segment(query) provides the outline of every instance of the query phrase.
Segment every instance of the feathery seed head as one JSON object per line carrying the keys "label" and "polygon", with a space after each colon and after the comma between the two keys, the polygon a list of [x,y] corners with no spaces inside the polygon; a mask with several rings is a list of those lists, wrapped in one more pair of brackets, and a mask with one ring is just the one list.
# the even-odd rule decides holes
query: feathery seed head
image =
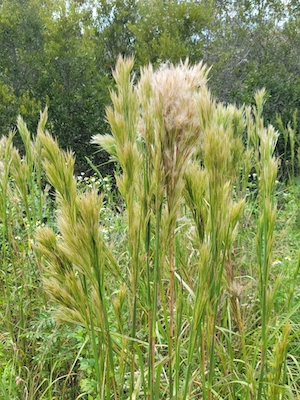
{"label": "feathery seed head", "polygon": [[208,68],[201,63],[190,67],[187,59],[185,62],[178,65],[168,64],[161,65],[159,69],[154,71],[151,65],[141,70],[141,77],[136,87],[136,91],[140,106],[140,115],[139,132],[145,142],[159,185],[167,189],[168,196],[172,193],[172,197],[180,192],[181,182],[188,162],[199,146],[204,135],[205,124],[212,114],[213,105],[207,85],[207,78]]}
{"label": "feathery seed head", "polygon": [[[142,107],[142,116],[145,120],[150,116],[157,113],[161,116],[166,136],[175,135],[175,140],[184,140],[181,136],[188,132],[198,138],[201,128],[199,125],[198,108],[199,99],[203,98],[206,101],[210,102],[210,96],[206,85],[208,69],[202,63],[192,66],[188,65],[188,59],[185,63],[175,66],[171,64],[163,64],[158,70],[154,72],[151,65],[142,71],[141,78],[138,87],[138,91]],[[174,142],[170,136],[167,141]]]}

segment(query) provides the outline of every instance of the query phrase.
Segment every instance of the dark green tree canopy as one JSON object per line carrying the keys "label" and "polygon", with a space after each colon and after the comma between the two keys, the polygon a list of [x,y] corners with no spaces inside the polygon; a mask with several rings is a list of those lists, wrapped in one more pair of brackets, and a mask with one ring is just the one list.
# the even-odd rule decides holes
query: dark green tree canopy
{"label": "dark green tree canopy", "polygon": [[[30,130],[34,132],[41,109],[47,104],[49,108],[49,128],[64,148],[72,148],[76,154],[78,170],[89,168],[85,162],[86,155],[98,165],[106,161],[105,154],[96,154],[89,140],[93,135],[107,132],[108,126],[105,120],[105,106],[110,103],[109,91],[113,84],[112,74],[118,55],[134,55],[136,71],[150,62],[156,66],[163,62],[178,62],[187,58],[194,64],[202,59],[211,67],[209,86],[217,99],[225,102],[252,103],[254,91],[265,86],[269,97],[265,107],[264,116],[267,121],[275,123],[277,114],[281,115],[284,126],[291,120],[295,109],[299,108],[300,90],[299,66],[300,50],[300,8],[298,2],[275,0],[264,2],[257,0],[92,0],[0,0],[0,46],[1,50],[0,73],[0,109],[1,135],[14,127],[17,115],[21,113],[28,123]],[[110,170],[103,167],[104,174]]]}

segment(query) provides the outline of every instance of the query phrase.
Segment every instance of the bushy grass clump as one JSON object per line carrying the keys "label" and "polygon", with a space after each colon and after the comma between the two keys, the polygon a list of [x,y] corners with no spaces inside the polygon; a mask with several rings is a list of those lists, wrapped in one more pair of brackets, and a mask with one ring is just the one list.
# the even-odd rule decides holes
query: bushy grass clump
{"label": "bushy grass clump", "polygon": [[119,167],[116,176],[117,195],[107,177],[74,175],[75,158],[71,152],[64,152],[46,129],[47,110],[42,113],[36,137],[32,138],[20,117],[18,127],[26,152],[22,158],[13,146],[13,133],[0,141],[0,217],[2,264],[2,285],[1,308],[3,340],[0,350],[0,392],[8,399],[237,399],[290,399],[299,397],[299,348],[297,337],[299,332],[298,249],[288,238],[295,238],[299,227],[291,212],[298,216],[296,187],[291,192],[277,182],[278,160],[273,156],[278,134],[271,126],[265,127],[262,118],[264,91],[255,93],[256,106],[251,108],[219,104],[212,98],[207,86],[207,67],[201,64],[162,65],[156,72],[151,66],[144,68],[138,81],[131,75],[133,60],[119,58],[114,74],[117,90],[111,94],[113,106],[107,109],[107,118],[113,134],[93,137],[93,142],[104,148]]}

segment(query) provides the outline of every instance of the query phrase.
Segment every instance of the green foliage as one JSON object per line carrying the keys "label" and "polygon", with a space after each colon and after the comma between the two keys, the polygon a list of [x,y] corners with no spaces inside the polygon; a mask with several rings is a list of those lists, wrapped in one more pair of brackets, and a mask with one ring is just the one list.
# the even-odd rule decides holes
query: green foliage
{"label": "green foliage", "polygon": [[[210,76],[210,87],[218,100],[240,105],[253,103],[253,93],[262,87],[266,88],[269,98],[264,108],[264,117],[267,122],[275,125],[277,114],[281,115],[284,127],[292,120],[293,111],[299,107],[299,8],[291,2],[287,3],[277,0],[262,3],[255,0],[247,1],[224,1],[206,0],[200,1],[154,0],[148,1],[126,0],[95,1],[33,0],[4,0],[1,4],[0,29],[1,60],[0,71],[0,133],[4,134],[15,125],[16,117],[20,112],[26,120],[30,131],[34,130],[37,123],[37,113],[42,106],[49,105],[49,125],[54,136],[59,138],[61,146],[66,150],[72,148],[76,155],[76,172],[86,171],[90,169],[85,160],[86,156],[106,174],[112,174],[114,166],[107,163],[107,153],[95,152],[90,143],[90,138],[95,135],[108,133],[109,128],[105,121],[105,106],[110,103],[109,90],[113,87],[112,70],[119,55],[135,56],[135,67],[138,75],[138,67],[150,62],[155,66],[168,62],[178,63],[188,57],[192,63],[198,63],[201,59],[213,66]],[[285,161],[290,155],[283,155],[284,143],[280,138],[277,145],[277,152]],[[282,178],[286,178],[290,172],[282,164]],[[16,135],[14,142],[23,152],[22,143]]]}
{"label": "green foliage", "polygon": [[[29,0],[24,7],[20,7],[20,1],[4,1],[1,8],[0,27],[0,41],[2,52],[0,94],[3,124],[1,124],[2,134],[6,133],[8,128],[12,128],[17,115],[21,113],[26,119],[30,130],[33,130],[37,122],[36,117],[42,105],[49,105],[49,124],[54,135],[60,138],[61,145],[65,148],[71,148],[77,153],[77,167],[79,171],[87,168],[84,157],[88,156],[95,159],[96,164],[106,162],[105,154],[95,154],[89,143],[92,135],[107,129],[104,120],[104,108],[109,100],[108,94],[109,78],[103,74],[103,68],[99,59],[99,54],[102,47],[96,37],[95,29],[91,23],[91,16],[88,9],[79,9],[72,1],[69,8],[63,1],[55,2],[49,1]],[[22,149],[22,144],[19,139],[14,138],[18,147]],[[103,167],[104,173],[107,167]]]}
{"label": "green foliage", "polygon": [[213,6],[211,1],[199,2],[195,3],[189,1],[179,2],[172,0],[162,2],[155,0],[147,1],[138,2],[138,14],[136,20],[128,25],[130,30],[134,35],[134,49],[138,65],[144,65],[150,62],[157,66],[162,62],[171,61],[175,63],[188,57],[194,62],[199,61],[203,56],[204,30],[207,29],[212,20]]}
{"label": "green foliage", "polygon": [[[240,104],[251,104],[253,100],[253,93],[262,87],[266,89],[268,100],[264,107],[263,115],[266,122],[271,123],[278,128],[276,121],[276,115],[281,115],[284,127],[293,119],[293,111],[299,108],[299,69],[297,63],[299,56],[299,8],[287,5],[280,1],[276,1],[262,3],[255,1],[226,1],[216,5],[215,24],[213,30],[215,34],[208,43],[204,59],[207,63],[214,64],[211,74],[211,87],[215,95],[222,101]],[[290,154],[286,156],[284,152],[284,142],[279,138],[276,151],[279,156],[291,163]],[[289,174],[287,166],[283,163],[280,168],[280,179],[286,179]]]}

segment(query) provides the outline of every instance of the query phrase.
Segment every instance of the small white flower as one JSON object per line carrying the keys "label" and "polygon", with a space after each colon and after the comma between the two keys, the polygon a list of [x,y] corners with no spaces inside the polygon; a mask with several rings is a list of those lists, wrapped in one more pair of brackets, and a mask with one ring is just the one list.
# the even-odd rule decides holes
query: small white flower
{"label": "small white flower", "polygon": [[272,263],[272,266],[283,264],[281,263],[283,262],[277,259]]}

